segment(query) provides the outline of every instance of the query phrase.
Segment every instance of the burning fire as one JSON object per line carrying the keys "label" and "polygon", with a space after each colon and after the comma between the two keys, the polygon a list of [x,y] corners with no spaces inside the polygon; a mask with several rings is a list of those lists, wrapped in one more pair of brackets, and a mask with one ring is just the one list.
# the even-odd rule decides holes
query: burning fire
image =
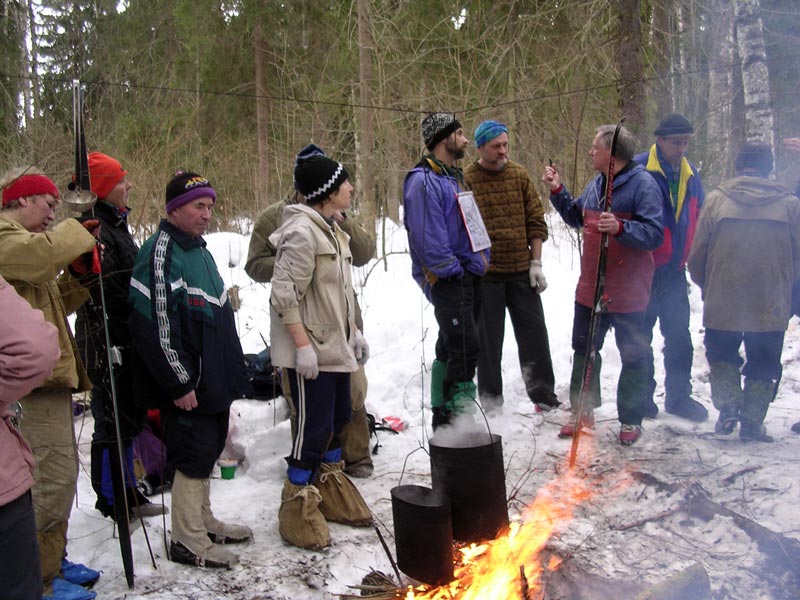
{"label": "burning fire", "polygon": [[457,562],[454,581],[447,585],[431,589],[425,586],[408,589],[404,600],[476,600],[521,598],[522,581],[520,567],[524,567],[530,598],[534,598],[540,589],[541,577],[545,571],[553,571],[559,567],[561,561],[556,557],[551,558],[546,565],[542,564],[541,552],[556,529],[562,528],[571,520],[575,507],[592,496],[592,484],[571,470],[567,471],[540,489],[534,501],[524,510],[519,522],[512,523],[509,530],[495,539],[479,545],[473,544],[460,549],[461,555]]}

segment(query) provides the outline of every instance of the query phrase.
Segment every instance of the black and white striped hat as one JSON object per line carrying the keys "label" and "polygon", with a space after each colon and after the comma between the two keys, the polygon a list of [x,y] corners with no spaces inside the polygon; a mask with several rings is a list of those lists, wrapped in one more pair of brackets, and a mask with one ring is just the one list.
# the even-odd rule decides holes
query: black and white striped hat
{"label": "black and white striped hat", "polygon": [[325,156],[317,155],[304,159],[298,159],[294,172],[294,178],[297,189],[304,197],[307,204],[312,205],[320,202],[336,191],[348,178],[348,174],[343,165]]}
{"label": "black and white striped hat", "polygon": [[426,147],[429,151],[433,151],[437,144],[459,129],[461,125],[455,117],[455,113],[438,112],[428,114],[421,124],[421,131],[424,143]]}

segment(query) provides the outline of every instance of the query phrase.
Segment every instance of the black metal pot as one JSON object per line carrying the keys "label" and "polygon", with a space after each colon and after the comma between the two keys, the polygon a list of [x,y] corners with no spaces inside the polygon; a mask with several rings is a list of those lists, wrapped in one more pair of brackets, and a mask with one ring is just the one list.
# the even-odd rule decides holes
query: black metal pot
{"label": "black metal pot", "polygon": [[430,457],[433,489],[449,497],[452,504],[453,538],[465,542],[476,542],[495,538],[500,531],[508,527],[508,517],[501,435],[485,433],[475,433],[453,438],[435,437],[430,440]]}
{"label": "black metal pot", "polygon": [[453,542],[450,501],[446,496],[429,488],[415,485],[400,485],[391,490],[397,561],[399,568],[410,577],[418,581],[432,585],[444,585],[454,579],[453,550]]}

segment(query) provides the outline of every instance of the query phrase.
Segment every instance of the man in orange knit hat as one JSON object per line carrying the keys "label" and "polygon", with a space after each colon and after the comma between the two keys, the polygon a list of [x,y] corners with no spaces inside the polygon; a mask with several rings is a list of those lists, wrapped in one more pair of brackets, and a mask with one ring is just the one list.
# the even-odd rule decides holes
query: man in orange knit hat
{"label": "man in orange knit hat", "polygon": [[[135,407],[132,395],[130,340],[127,324],[130,311],[128,296],[131,273],[139,249],[127,227],[128,197],[131,186],[126,177],[127,173],[116,159],[99,152],[91,152],[88,159],[91,190],[99,198],[92,210],[84,214],[84,218],[100,220],[100,239],[104,247],[101,264],[106,304],[104,316],[99,285],[90,286],[91,299],[79,309],[76,324],[76,336],[80,353],[92,382],[91,407],[94,420],[94,430],[91,447],[91,482],[97,497],[96,507],[104,516],[116,519],[124,516],[125,502],[115,502],[112,483],[112,461],[117,461],[117,435],[115,419],[119,420],[125,459],[125,479],[128,510],[135,516],[149,516],[163,514],[164,506],[150,503],[134,486],[132,441],[144,426],[145,411]],[[119,362],[109,366],[104,326],[107,322],[113,356],[119,356]],[[111,367],[115,378],[118,413],[114,410],[110,377]]]}

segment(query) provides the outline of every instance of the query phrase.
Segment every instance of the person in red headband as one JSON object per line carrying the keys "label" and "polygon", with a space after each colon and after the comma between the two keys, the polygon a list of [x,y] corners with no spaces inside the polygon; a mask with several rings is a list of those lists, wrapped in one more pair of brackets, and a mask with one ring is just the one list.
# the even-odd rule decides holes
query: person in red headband
{"label": "person in red headband", "polygon": [[96,221],[83,224],[74,219],[65,219],[51,228],[60,196],[56,185],[46,176],[28,169],[12,171],[0,179],[2,206],[0,210],[0,273],[33,308],[41,310],[46,320],[57,328],[60,357],[51,376],[39,387],[19,400],[24,411],[19,428],[32,448],[37,465],[37,472],[32,492],[45,598],[89,598],[91,593],[77,585],[88,571],[94,579],[100,574],[65,560],[68,522],[76,491],[78,458],[72,419],[72,393],[92,389],[77,350],[76,343],[67,323],[67,316],[87,300],[90,294],[85,287],[93,278],[76,278],[68,268],[73,262],[90,260],[97,241],[89,229],[99,229]]}
{"label": "person in red headband", "polygon": [[22,172],[18,177],[11,176],[8,184],[2,190],[2,210],[8,215],[13,213],[17,221],[24,227],[30,231],[38,233],[46,230],[55,217],[55,209],[60,201],[60,195],[56,186],[49,178],[42,174],[29,172]]}

